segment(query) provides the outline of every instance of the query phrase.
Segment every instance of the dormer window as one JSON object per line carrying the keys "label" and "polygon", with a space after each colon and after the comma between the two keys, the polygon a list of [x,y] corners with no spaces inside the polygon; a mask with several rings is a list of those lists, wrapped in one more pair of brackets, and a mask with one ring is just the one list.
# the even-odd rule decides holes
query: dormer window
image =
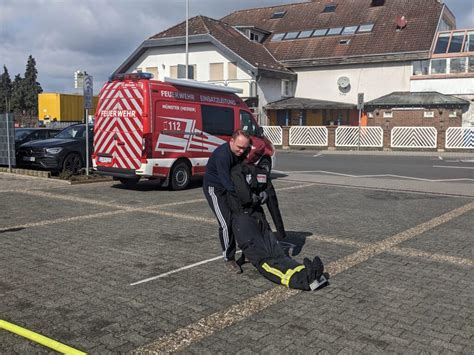
{"label": "dormer window", "polygon": [[372,0],[371,5],[371,7],[375,7],[382,6],[385,4],[385,0]]}
{"label": "dormer window", "polygon": [[333,4],[329,4],[331,5],[325,5],[324,9],[323,9],[322,13],[328,13],[335,12],[337,5]]}
{"label": "dormer window", "polygon": [[250,34],[250,39],[251,41],[260,42],[260,40],[258,39],[260,39],[259,35],[252,32]]}
{"label": "dormer window", "polygon": [[276,19],[283,18],[285,16],[286,12],[287,11],[277,11],[272,14],[271,19]]}

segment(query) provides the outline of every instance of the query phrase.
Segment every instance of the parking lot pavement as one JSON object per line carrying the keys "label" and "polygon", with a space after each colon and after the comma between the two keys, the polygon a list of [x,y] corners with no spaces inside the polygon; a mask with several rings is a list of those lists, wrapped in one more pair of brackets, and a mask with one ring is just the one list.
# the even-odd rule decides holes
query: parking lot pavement
{"label": "parking lot pavement", "polygon": [[[0,313],[2,319],[82,351],[94,354],[155,351],[182,351],[194,353],[309,352],[468,352],[473,330],[472,238],[474,206],[472,198],[447,195],[352,188],[277,179],[275,184],[295,259],[319,254],[332,275],[331,285],[315,293],[294,291],[269,283],[248,263],[242,275],[227,274],[220,259],[216,222],[198,184],[186,191],[173,193],[148,182],[128,191],[115,182],[70,186],[46,183],[0,175],[2,216],[0,220]],[[0,353],[51,353],[50,349],[7,331],[0,331]]]}

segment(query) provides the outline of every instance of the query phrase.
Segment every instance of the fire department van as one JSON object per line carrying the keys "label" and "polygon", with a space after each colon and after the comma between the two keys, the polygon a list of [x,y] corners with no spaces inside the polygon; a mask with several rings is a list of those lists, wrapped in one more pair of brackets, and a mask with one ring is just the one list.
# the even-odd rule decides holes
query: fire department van
{"label": "fire department van", "polygon": [[151,74],[146,73],[116,74],[102,89],[95,117],[93,165],[97,173],[112,176],[128,186],[135,184],[142,178],[162,180],[164,186],[169,186],[175,190],[181,190],[188,186],[191,177],[205,174],[208,158],[217,147],[229,140],[234,130],[241,128],[250,133],[253,142],[265,147],[265,151],[259,162],[260,166],[271,168],[274,154],[274,147],[262,134],[263,130],[257,124],[251,112],[244,102],[236,94],[239,89],[196,82],[196,81],[165,78],[165,82],[150,80]]}

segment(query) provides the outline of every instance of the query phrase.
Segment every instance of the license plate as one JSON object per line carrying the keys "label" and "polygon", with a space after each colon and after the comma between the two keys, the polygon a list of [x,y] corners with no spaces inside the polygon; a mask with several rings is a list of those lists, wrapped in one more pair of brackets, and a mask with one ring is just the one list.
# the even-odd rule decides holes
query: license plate
{"label": "license plate", "polygon": [[110,157],[99,157],[98,161],[102,163],[110,163],[112,162],[112,158]]}
{"label": "license plate", "polygon": [[34,162],[35,161],[35,157],[28,157],[27,156],[23,157],[23,160],[26,161]]}

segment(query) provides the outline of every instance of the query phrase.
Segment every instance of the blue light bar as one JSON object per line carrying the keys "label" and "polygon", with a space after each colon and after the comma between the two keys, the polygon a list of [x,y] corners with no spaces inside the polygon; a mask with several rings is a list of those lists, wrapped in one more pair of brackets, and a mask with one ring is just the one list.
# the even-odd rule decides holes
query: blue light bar
{"label": "blue light bar", "polygon": [[109,81],[118,80],[138,80],[143,79],[148,80],[153,78],[153,74],[145,72],[142,72],[138,73],[125,73],[112,75],[109,77]]}

